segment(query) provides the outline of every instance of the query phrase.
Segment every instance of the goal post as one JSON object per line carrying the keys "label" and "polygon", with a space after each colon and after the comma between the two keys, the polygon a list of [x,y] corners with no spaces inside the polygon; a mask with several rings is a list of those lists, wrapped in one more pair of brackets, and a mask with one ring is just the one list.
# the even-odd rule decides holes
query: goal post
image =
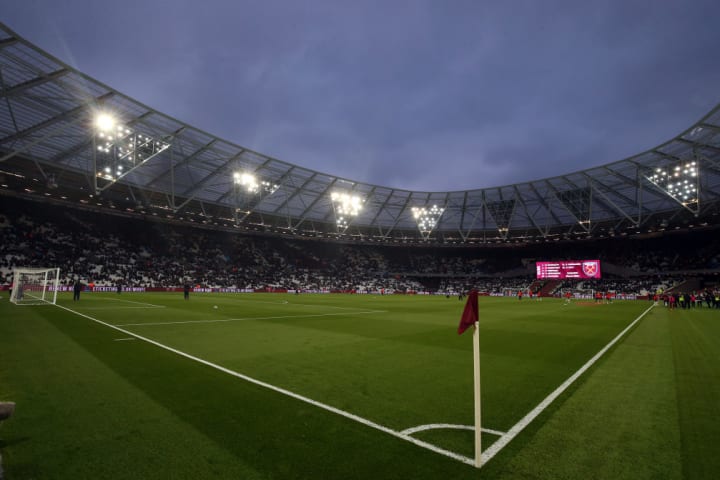
{"label": "goal post", "polygon": [[13,274],[13,280],[10,301],[17,305],[26,305],[55,304],[57,299],[57,295],[59,284],[60,268],[15,268]]}

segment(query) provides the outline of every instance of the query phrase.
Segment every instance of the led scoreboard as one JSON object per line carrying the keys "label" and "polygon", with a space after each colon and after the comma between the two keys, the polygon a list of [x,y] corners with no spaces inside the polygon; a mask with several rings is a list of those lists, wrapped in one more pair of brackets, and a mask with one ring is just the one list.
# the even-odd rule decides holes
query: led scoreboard
{"label": "led scoreboard", "polygon": [[600,260],[571,260],[569,261],[545,262],[536,262],[537,279],[596,279],[601,278]]}

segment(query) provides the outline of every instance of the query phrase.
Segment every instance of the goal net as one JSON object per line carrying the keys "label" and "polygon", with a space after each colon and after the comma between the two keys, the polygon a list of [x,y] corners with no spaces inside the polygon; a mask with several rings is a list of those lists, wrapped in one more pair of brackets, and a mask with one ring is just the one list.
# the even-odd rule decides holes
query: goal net
{"label": "goal net", "polygon": [[22,305],[55,304],[58,292],[60,268],[18,268],[14,270],[12,289],[10,300],[13,304]]}

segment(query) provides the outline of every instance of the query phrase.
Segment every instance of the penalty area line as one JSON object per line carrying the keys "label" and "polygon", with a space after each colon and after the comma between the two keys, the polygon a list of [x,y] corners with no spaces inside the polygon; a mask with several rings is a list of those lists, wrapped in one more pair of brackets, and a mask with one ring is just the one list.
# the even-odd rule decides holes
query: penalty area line
{"label": "penalty area line", "polygon": [[544,399],[531,411],[504,434],[486,450],[481,455],[481,465],[485,465],[489,461],[511,441],[573,383],[592,366],[649,312],[650,312],[655,305],[651,305],[604,347],[590,359],[572,375]]}
{"label": "penalty area line", "polygon": [[411,443],[418,446],[469,465],[474,465],[474,460],[470,458],[415,438],[408,435],[346,411],[337,408],[311,399],[291,391],[265,382],[189,354],[132,332],[61,305],[57,304],[55,306],[82,317],[158,347],[188,359],[202,364],[253,384],[287,396],[354,421]]}

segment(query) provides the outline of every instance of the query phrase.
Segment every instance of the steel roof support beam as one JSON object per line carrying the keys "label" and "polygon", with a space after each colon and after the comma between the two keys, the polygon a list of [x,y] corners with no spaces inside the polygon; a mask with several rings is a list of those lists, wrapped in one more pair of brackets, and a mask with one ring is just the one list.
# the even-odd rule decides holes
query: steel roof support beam
{"label": "steel roof support beam", "polygon": [[0,40],[0,49],[2,49],[15,44],[20,40],[14,37],[10,37],[5,39]]}
{"label": "steel roof support beam", "polygon": [[291,195],[287,197],[285,201],[273,211],[273,214],[277,214],[280,210],[286,207],[293,198],[303,191],[303,190],[309,183],[315,179],[319,172],[314,172],[308,179],[307,178],[299,188],[295,188],[295,191]]}
{"label": "steel roof support beam", "polygon": [[[645,216],[651,216],[653,212],[650,211],[643,206],[643,192],[649,192],[657,198],[666,198],[658,194],[660,192],[644,190],[642,187],[644,178],[639,171],[645,167],[636,163],[638,162],[630,162],[635,168],[636,179],[634,180],[619,172],[612,170],[608,166],[603,167],[604,169],[634,188],[636,199],[634,200],[629,200],[629,203],[633,203],[637,205],[638,211],[638,217],[637,221],[638,225],[642,225],[646,221],[650,219]],[[627,199],[627,197],[621,195],[622,197]]]}
{"label": "steel roof support beam", "polygon": [[[639,222],[643,212],[641,206],[636,199],[634,200],[619,192],[596,180],[593,181],[599,183],[604,187],[612,191],[614,195],[616,195],[626,201],[627,203],[636,205],[638,208],[638,222]],[[640,184],[636,181],[634,181],[623,175],[608,169],[611,175],[617,176],[619,178],[623,181],[632,185],[635,190],[636,196],[637,196],[640,189]]]}
{"label": "steel roof support beam", "polygon": [[545,197],[541,196],[534,184],[535,183],[529,182],[528,185],[542,206],[544,206],[547,211],[554,220],[557,226],[562,224],[556,215],[547,201]]}
{"label": "steel roof support beam", "polygon": [[707,128],[715,131],[720,132],[720,126],[706,123],[701,123],[697,126],[699,126],[703,128]]}
{"label": "steel roof support beam", "polygon": [[[555,195],[555,197],[559,200],[561,204],[565,209],[577,222],[577,224],[581,225],[584,230],[588,231],[590,230],[584,226],[583,220],[579,219],[571,209],[565,203],[560,197],[561,192],[560,192],[547,180],[545,180],[546,185],[552,190]],[[572,227],[575,225],[571,225],[570,231],[572,231]],[[583,187],[586,188],[588,187]]]}
{"label": "steel roof support beam", "polygon": [[[6,96],[5,100],[10,117],[15,131],[19,130],[14,112],[10,99]],[[5,85],[4,78],[2,72],[2,66],[0,66],[0,87],[4,89]]]}
{"label": "steel roof support beam", "polygon": [[[375,215],[370,223],[370,228],[374,228],[376,221],[384,210],[386,206],[395,193],[395,189],[391,189],[390,193],[386,195],[385,199],[381,206],[377,210]],[[382,230],[382,226],[378,224],[377,226],[378,232],[381,237],[385,235]],[[373,187],[373,192],[375,189]]]}
{"label": "steel roof support beam", "polygon": [[[50,163],[54,164],[61,163],[66,159],[70,157],[74,156],[93,146],[94,141],[92,138],[84,142],[82,142],[75,146],[55,156],[50,159]],[[129,126],[132,126],[139,121],[144,118],[150,115],[153,112],[146,112],[146,113],[126,124]]]}
{"label": "steel roof support beam", "polygon": [[438,230],[439,232],[439,227],[443,217],[448,207],[450,199],[450,192],[447,192],[443,201],[443,212],[437,220],[437,222],[434,228],[433,227],[433,231]]}
{"label": "steel roof support beam", "polygon": [[[312,202],[305,209],[302,213],[298,222],[294,226],[290,225],[289,226],[294,229],[298,228],[300,224],[302,224],[309,214],[312,209],[322,198],[326,198],[328,191],[336,184],[339,179],[335,177],[326,187],[321,193],[316,195]],[[328,213],[325,218],[330,214]]]}
{"label": "steel roof support beam", "polygon": [[482,211],[483,217],[483,233],[486,229],[485,218],[485,208],[484,210],[485,202],[485,190],[482,190],[481,194],[480,203],[474,215],[472,213],[472,221],[466,231],[463,230],[463,224],[461,224],[459,229],[459,233],[464,243],[469,238],[480,214]]}
{"label": "steel roof support beam", "polygon": [[81,113],[84,113],[89,106],[96,103],[102,103],[114,95],[114,92],[110,92],[98,97],[94,98],[72,109],[50,118],[26,129],[15,133],[4,138],[0,139],[0,144],[6,144],[21,139],[38,131],[52,126],[61,121],[65,120]]}
{"label": "steel roof support beam", "polygon": [[[278,181],[277,184],[280,185],[280,188],[283,188],[283,183],[292,173],[296,168],[295,166],[291,166],[283,175]],[[238,220],[238,224],[242,222],[254,211],[251,209],[249,209],[242,218]],[[272,194],[271,192],[268,192],[259,199],[256,205],[262,202]],[[271,161],[268,158],[257,170],[258,170]],[[229,192],[224,195],[225,198],[229,193]]]}
{"label": "steel roof support beam", "polygon": [[460,213],[459,232],[459,233],[463,239],[464,240],[465,240],[464,233],[462,229],[465,220],[465,216],[467,209],[467,205],[468,197],[469,193],[466,191],[463,196],[463,200]]}
{"label": "steel roof support beam", "polygon": [[[170,165],[174,168],[178,168],[182,166],[186,165],[191,162],[197,157],[209,149],[219,140],[213,139],[208,143],[197,150],[187,157],[183,159],[175,165],[172,161]],[[157,176],[152,180],[145,185],[149,186],[156,183],[160,180],[172,174],[171,170],[169,167],[166,171]]]}
{"label": "steel roof support beam", "polygon": [[400,220],[402,217],[403,212],[405,212],[409,204],[413,194],[409,194],[403,206],[395,219],[394,223],[389,229],[386,233],[386,236],[390,234],[395,228],[398,224]]}
{"label": "steel roof support beam", "polygon": [[720,146],[709,145],[709,144],[698,142],[687,140],[683,138],[678,138],[677,141],[690,145],[691,145],[696,148],[698,147],[713,150],[717,152],[720,152]]}
{"label": "steel roof support beam", "polygon": [[[635,225],[639,225],[639,219],[635,219],[622,208],[620,207],[601,190],[596,188],[595,187],[595,191],[600,194],[600,195],[607,204]],[[582,174],[587,177],[588,181],[591,185],[596,183],[609,190],[612,190],[604,184],[597,179],[593,179],[585,172]],[[629,199],[618,192],[613,193],[620,196],[631,203],[636,203],[634,202],[630,202]]]}
{"label": "steel roof support beam", "polygon": [[75,120],[58,126],[45,133],[42,137],[40,137],[19,149],[13,150],[9,153],[2,157],[0,157],[0,163],[14,157],[23,152],[28,151],[33,147],[42,142],[46,140],[52,136],[57,134],[61,134],[74,125],[77,120]]}
{"label": "steel roof support beam", "polygon": [[19,94],[27,90],[41,85],[48,82],[59,78],[69,73],[69,70],[65,69],[60,69],[45,75],[15,85],[11,87],[0,90],[0,97],[4,97],[9,98]]}
{"label": "steel roof support beam", "polygon": [[[234,188],[230,188],[224,193],[216,199],[215,198],[214,203],[220,204],[232,193],[234,193]],[[255,168],[253,172],[257,172],[266,166],[270,161],[268,157],[262,164]],[[242,151],[233,158],[237,159],[239,158],[248,151],[242,148]],[[260,199],[257,203],[259,203],[272,193],[265,193]],[[237,206],[235,204],[235,209]]]}
{"label": "steel roof support beam", "polygon": [[544,239],[547,235],[547,230],[543,230],[537,223],[534,218],[534,216],[530,214],[527,205],[522,196],[518,188],[517,184],[513,186],[515,193],[516,198],[524,208],[526,216],[542,236]]}
{"label": "steel roof support beam", "polygon": [[212,178],[216,177],[225,171],[230,167],[230,164],[240,157],[240,155],[245,152],[240,152],[226,161],[224,164],[205,177],[193,187],[184,192],[181,196],[187,199],[183,203],[176,207],[176,210],[180,210],[192,200],[205,186]]}

